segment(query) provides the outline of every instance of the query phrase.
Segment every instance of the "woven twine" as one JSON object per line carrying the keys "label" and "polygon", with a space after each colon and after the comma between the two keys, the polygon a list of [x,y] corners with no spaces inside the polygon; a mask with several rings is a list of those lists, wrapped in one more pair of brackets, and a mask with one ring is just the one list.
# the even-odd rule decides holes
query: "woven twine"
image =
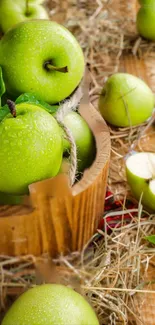
{"label": "woven twine", "polygon": [[66,126],[64,123],[64,117],[69,113],[72,111],[76,111],[81,99],[83,94],[82,90],[82,86],[80,85],[70,98],[62,102],[55,116],[55,117],[57,121],[64,131],[66,136],[65,137],[70,143],[71,147],[70,154],[70,161],[69,178],[71,187],[74,184],[76,176],[77,166],[77,155],[76,144],[73,136],[70,130]]}

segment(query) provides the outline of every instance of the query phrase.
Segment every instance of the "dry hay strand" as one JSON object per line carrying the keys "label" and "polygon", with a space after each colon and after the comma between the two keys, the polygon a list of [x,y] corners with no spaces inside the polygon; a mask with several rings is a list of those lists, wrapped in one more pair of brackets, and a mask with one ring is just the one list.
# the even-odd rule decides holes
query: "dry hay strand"
{"label": "dry hay strand", "polygon": [[[155,294],[155,291],[151,290],[150,286],[155,280],[147,281],[147,273],[150,265],[155,266],[155,247],[145,240],[145,236],[152,235],[155,231],[155,226],[154,215],[149,215],[145,210],[145,217],[140,204],[138,209],[126,210],[121,211],[122,218],[116,228],[111,228],[110,232],[106,230],[106,219],[108,215],[105,218],[105,227],[104,231],[99,230],[85,247],[81,253],[75,252],[67,256],[61,256],[57,259],[52,261],[48,256],[37,258],[30,256],[12,258],[7,256],[0,256],[0,287],[1,309],[6,309],[18,295],[28,288],[45,282],[52,283],[61,283],[70,286],[85,296],[96,311],[101,325],[128,324],[142,324],[140,319],[141,311],[139,302],[139,296],[145,303],[146,294],[150,292]],[[132,214],[132,212],[136,212],[136,217],[132,217],[129,224],[124,224],[124,217],[126,213]],[[111,216],[117,212],[111,212]]]}

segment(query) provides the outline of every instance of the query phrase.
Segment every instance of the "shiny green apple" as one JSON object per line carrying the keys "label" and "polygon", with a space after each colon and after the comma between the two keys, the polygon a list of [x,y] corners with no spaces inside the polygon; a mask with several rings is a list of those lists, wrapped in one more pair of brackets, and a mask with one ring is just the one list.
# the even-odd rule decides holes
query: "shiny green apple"
{"label": "shiny green apple", "polygon": [[14,303],[6,314],[3,320],[1,325],[70,325],[100,325],[95,312],[83,296],[76,292],[72,289],[63,285],[55,284],[44,284],[30,289],[21,295]]}
{"label": "shiny green apple", "polygon": [[140,153],[136,153],[130,156],[126,161],[126,172],[128,184],[129,184],[132,192],[136,199],[139,200],[142,198],[142,204],[147,207],[154,211],[155,211],[155,153],[141,152]]}
{"label": "shiny green apple", "polygon": [[38,3],[40,2],[29,0],[30,1],[20,0],[1,0],[0,3],[0,26],[2,30],[4,33],[6,32],[15,25],[23,21],[29,20],[32,19],[49,19],[48,14],[45,8]]}
{"label": "shiny green apple", "polygon": [[31,183],[50,178],[57,175],[61,165],[63,149],[62,144],[62,139],[60,127],[54,117],[42,108],[37,106],[26,103],[16,104],[16,118],[10,112],[0,123],[0,192],[15,195],[20,195],[28,193],[28,187]]}
{"label": "shiny green apple", "polygon": [[[72,112],[68,114],[67,114],[64,119],[64,123],[68,128],[71,132],[75,141],[77,149],[77,158],[78,172],[81,172],[86,168],[90,167],[94,159],[95,155],[95,151],[96,147],[95,146],[95,142],[93,134],[88,125],[81,115],[76,112]],[[63,150],[64,154],[70,151],[70,144],[64,137],[63,139]]]}
{"label": "shiny green apple", "polygon": [[149,40],[155,41],[155,2],[153,7],[153,5],[151,5],[146,7],[146,6],[140,8],[137,15],[137,19],[136,23],[137,25],[137,29],[140,35],[145,38]]}
{"label": "shiny green apple", "polygon": [[47,20],[33,20],[18,24],[4,35],[0,43],[0,65],[2,68],[3,76],[7,92],[10,96],[10,98],[16,97],[23,93],[34,93],[41,99],[49,103],[57,103],[64,99],[72,93],[81,81],[84,73],[84,58],[83,53],[79,44],[73,35],[64,27],[53,21]]}
{"label": "shiny green apple", "polygon": [[99,109],[104,119],[111,124],[115,126],[122,127],[126,127],[140,124],[147,120],[152,114],[154,107],[155,100],[154,95],[151,90],[145,82],[139,78],[127,73],[116,73],[109,78],[106,83],[101,93],[99,100]]}

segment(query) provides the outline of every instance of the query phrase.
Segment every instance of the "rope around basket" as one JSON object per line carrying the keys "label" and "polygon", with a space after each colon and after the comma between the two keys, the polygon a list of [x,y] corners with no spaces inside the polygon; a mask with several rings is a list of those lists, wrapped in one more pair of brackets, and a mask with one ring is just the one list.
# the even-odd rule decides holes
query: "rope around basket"
{"label": "rope around basket", "polygon": [[69,113],[76,110],[79,104],[83,94],[81,85],[80,85],[70,98],[62,102],[55,116],[55,117],[57,121],[64,131],[66,135],[65,139],[66,138],[69,141],[71,146],[70,157],[71,161],[69,173],[70,184],[71,186],[74,184],[76,176],[77,166],[77,155],[76,144],[73,136],[70,130],[66,126],[64,123],[64,117]]}

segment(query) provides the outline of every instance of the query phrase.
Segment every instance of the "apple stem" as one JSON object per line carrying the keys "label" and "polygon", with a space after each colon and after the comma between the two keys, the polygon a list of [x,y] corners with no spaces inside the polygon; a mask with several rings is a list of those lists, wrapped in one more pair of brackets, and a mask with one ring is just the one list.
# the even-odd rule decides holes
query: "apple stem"
{"label": "apple stem", "polygon": [[57,67],[52,65],[50,61],[46,61],[48,62],[45,62],[44,66],[46,70],[51,71],[56,71],[64,73],[67,73],[68,71],[68,67],[67,66],[63,67]]}
{"label": "apple stem", "polygon": [[7,104],[13,117],[16,118],[16,110],[15,103],[12,101],[8,99],[7,102]]}

